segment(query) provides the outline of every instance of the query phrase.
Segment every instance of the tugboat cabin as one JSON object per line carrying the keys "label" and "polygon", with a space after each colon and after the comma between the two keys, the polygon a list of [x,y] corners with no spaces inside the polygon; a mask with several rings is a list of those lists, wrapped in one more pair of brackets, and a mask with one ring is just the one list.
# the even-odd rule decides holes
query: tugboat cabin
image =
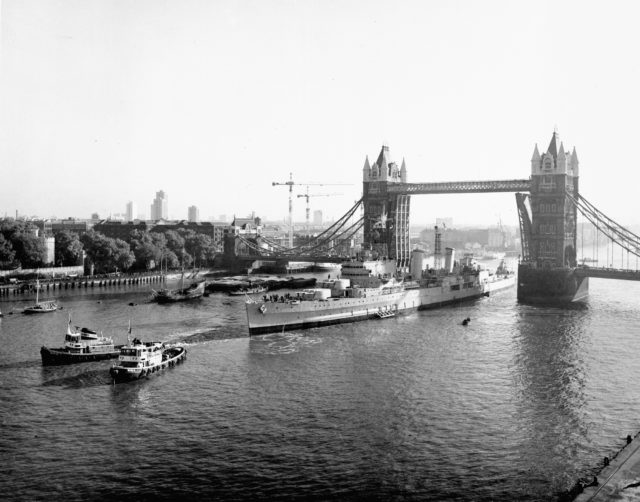
{"label": "tugboat cabin", "polygon": [[147,342],[143,343],[135,339],[131,345],[127,347],[123,347],[120,352],[119,361],[121,367],[130,368],[145,368],[155,366],[162,362],[163,344],[160,342]]}
{"label": "tugboat cabin", "polygon": [[86,347],[86,344],[80,343],[81,338],[80,334],[67,333],[65,337],[65,341],[64,345],[68,350],[69,352],[74,353],[82,353]]}

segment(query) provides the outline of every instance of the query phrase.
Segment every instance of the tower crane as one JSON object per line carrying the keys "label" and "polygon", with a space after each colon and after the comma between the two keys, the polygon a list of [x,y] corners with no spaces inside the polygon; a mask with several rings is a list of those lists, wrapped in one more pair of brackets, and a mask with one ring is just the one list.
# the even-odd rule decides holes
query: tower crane
{"label": "tower crane", "polygon": [[300,183],[294,182],[292,177],[292,173],[290,173],[289,181],[283,182],[272,182],[272,186],[284,185],[289,187],[289,248],[293,248],[293,202],[292,198],[294,185],[310,186],[314,186],[343,185],[343,184],[319,183]]}
{"label": "tower crane", "polygon": [[310,214],[309,199],[312,197],[325,197],[342,195],[341,193],[321,194],[309,194],[308,186],[305,194],[298,194],[297,196],[298,198],[302,197],[306,197],[306,226],[308,231],[310,224]]}

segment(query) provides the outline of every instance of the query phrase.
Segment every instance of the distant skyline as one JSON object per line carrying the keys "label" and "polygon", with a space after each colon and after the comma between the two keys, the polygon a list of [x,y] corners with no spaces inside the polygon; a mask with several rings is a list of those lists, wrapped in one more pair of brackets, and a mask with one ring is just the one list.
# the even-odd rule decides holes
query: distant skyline
{"label": "distant skyline", "polygon": [[[409,182],[528,178],[534,145],[544,151],[556,126],[566,148],[576,147],[580,163],[580,192],[603,212],[624,225],[640,221],[633,210],[637,188],[636,138],[640,137],[640,62],[637,57],[640,35],[636,27],[640,6],[636,2],[512,1],[347,1],[342,2],[151,0],[0,0],[0,214],[75,217],[123,213],[129,200],[148,210],[154,193],[163,188],[170,196],[169,218],[186,219],[189,206],[198,206],[200,214],[255,215],[271,220],[285,220],[288,210],[288,187],[271,185],[292,178],[298,183],[348,183],[340,187],[310,186],[312,193],[341,195],[311,199],[310,210],[322,210],[325,221],[343,215],[361,195],[363,159],[375,157],[385,142],[396,162],[406,159]],[[450,216],[457,224],[518,224],[514,194],[482,194],[454,196],[413,196],[411,202],[411,221],[428,224]],[[304,186],[294,187],[294,221],[305,221]]]}

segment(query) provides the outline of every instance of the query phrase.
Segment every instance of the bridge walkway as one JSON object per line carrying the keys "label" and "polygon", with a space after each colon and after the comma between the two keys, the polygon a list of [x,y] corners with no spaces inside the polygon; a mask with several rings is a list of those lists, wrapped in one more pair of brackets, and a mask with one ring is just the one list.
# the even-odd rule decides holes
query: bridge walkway
{"label": "bridge walkway", "polygon": [[625,280],[640,281],[640,270],[633,270],[610,268],[581,266],[576,269],[576,275],[584,277],[612,279]]}

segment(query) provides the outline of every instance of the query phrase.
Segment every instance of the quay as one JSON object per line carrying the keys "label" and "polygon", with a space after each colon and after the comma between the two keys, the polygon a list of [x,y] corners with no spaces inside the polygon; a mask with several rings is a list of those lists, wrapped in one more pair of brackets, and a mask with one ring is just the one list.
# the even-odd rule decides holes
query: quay
{"label": "quay", "polygon": [[[112,276],[81,276],[73,278],[40,279],[40,291],[92,288],[99,288],[113,286],[146,284],[159,283],[164,282],[167,278],[166,274],[156,273],[140,273],[138,274],[125,274],[116,277]],[[0,288],[0,297],[4,297],[29,293],[36,290],[36,281],[30,281],[1,285]]]}
{"label": "quay", "polygon": [[627,444],[612,459],[604,458],[604,466],[600,471],[594,481],[583,487],[581,492],[573,500],[577,502],[602,502],[612,500],[638,500],[640,496],[640,439],[637,433],[634,438],[627,436]]}

